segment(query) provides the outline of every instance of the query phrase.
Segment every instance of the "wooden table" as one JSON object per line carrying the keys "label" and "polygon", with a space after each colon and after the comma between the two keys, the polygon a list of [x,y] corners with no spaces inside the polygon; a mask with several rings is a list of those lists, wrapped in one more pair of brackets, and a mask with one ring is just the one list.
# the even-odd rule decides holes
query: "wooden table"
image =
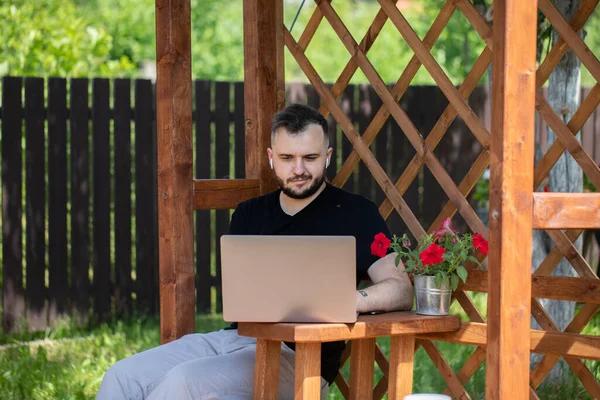
{"label": "wooden table", "polygon": [[295,371],[295,399],[319,399],[321,386],[320,366],[321,358],[321,342],[348,340],[352,341],[351,350],[350,399],[367,400],[372,398],[373,386],[375,342],[376,337],[390,336],[390,354],[388,399],[401,399],[412,392],[414,347],[416,335],[420,334],[458,330],[461,322],[457,316],[430,316],[418,315],[413,312],[395,312],[369,316],[360,316],[355,324],[281,323],[238,323],[238,334],[257,338],[256,359],[254,381],[254,399],[277,399],[281,341],[296,342]]}

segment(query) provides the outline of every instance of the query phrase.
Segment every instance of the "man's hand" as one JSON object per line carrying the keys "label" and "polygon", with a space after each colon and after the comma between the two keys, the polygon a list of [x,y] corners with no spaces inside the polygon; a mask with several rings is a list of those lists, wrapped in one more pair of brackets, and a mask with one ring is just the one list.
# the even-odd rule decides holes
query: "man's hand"
{"label": "man's hand", "polygon": [[361,290],[357,291],[357,312],[365,312],[379,310],[387,311],[408,310],[412,309],[413,303],[413,287],[401,261],[397,267],[394,260],[398,253],[391,253],[372,264],[368,271],[368,273],[373,285]]}

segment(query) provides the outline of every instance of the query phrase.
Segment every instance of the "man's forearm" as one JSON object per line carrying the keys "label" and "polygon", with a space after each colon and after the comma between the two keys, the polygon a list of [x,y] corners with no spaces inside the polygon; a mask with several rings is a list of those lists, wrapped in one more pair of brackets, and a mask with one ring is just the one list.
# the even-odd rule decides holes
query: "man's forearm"
{"label": "man's forearm", "polygon": [[385,311],[408,310],[412,309],[413,303],[413,288],[408,279],[404,280],[393,278],[389,278],[364,289],[357,291],[357,312],[364,312],[380,310]]}

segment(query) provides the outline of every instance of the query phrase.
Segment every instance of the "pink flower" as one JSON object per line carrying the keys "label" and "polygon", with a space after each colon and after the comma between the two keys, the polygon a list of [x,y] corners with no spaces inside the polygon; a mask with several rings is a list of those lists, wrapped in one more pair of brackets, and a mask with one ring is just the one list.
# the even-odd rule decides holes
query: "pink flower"
{"label": "pink flower", "polygon": [[439,240],[440,239],[447,235],[454,235],[456,231],[455,229],[451,227],[451,220],[448,216],[443,222],[441,227],[437,229],[434,233],[434,237]]}
{"label": "pink flower", "polygon": [[474,235],[473,236],[473,244],[474,246],[481,254],[486,255],[488,254],[488,241],[480,234],[476,234]]}
{"label": "pink flower", "polygon": [[420,258],[424,266],[425,265],[432,265],[437,264],[443,262],[443,257],[442,257],[445,252],[444,248],[432,242],[427,249],[420,253]]}
{"label": "pink flower", "polygon": [[381,257],[385,257],[389,248],[391,243],[390,239],[386,237],[386,235],[382,233],[378,233],[374,238],[374,240],[371,245],[371,253],[376,256]]}

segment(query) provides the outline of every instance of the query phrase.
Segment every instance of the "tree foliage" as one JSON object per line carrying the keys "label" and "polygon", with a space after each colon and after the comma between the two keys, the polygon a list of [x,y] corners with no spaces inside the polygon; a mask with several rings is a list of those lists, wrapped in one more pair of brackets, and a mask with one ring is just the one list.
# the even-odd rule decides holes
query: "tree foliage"
{"label": "tree foliage", "polygon": [[[0,16],[4,22],[0,33],[0,75],[123,76],[139,76],[142,63],[155,61],[155,0],[10,0],[0,2]],[[192,74],[194,78],[217,80],[241,80],[243,76],[243,1],[191,0],[192,44]],[[433,56],[455,85],[461,84],[484,47],[484,42],[471,26],[460,10],[456,10],[431,51]],[[412,50],[391,22],[387,21],[367,56],[386,83],[395,83],[413,55]],[[350,54],[327,21],[322,21],[306,53],[315,68],[327,83],[336,80],[350,58]],[[357,42],[362,39],[379,9],[379,4],[372,0],[356,0],[331,3]],[[423,39],[445,1],[441,0],[423,0],[409,3],[402,11],[419,37]],[[595,53],[600,52],[600,11],[595,11],[586,27],[586,42]],[[298,40],[316,6],[314,2],[306,1],[299,13],[291,34]],[[286,49],[286,81],[307,81],[306,76]],[[284,24],[291,28],[302,1],[298,0],[284,0]],[[411,84],[433,84],[434,80],[422,65]],[[352,83],[367,83],[366,77],[359,69],[352,78]],[[587,71],[582,70],[582,85],[589,86],[595,82]],[[490,7],[490,0],[474,0],[475,6],[484,11]]]}
{"label": "tree foliage", "polygon": [[12,0],[7,2],[0,2],[0,18],[2,25],[0,32],[0,75],[34,75],[41,76],[56,75],[63,76],[67,75],[80,76],[94,74],[107,75],[123,73],[134,68],[126,59],[111,58],[112,38],[110,34],[78,13],[77,7],[69,0],[39,0],[34,2],[25,0]]}

